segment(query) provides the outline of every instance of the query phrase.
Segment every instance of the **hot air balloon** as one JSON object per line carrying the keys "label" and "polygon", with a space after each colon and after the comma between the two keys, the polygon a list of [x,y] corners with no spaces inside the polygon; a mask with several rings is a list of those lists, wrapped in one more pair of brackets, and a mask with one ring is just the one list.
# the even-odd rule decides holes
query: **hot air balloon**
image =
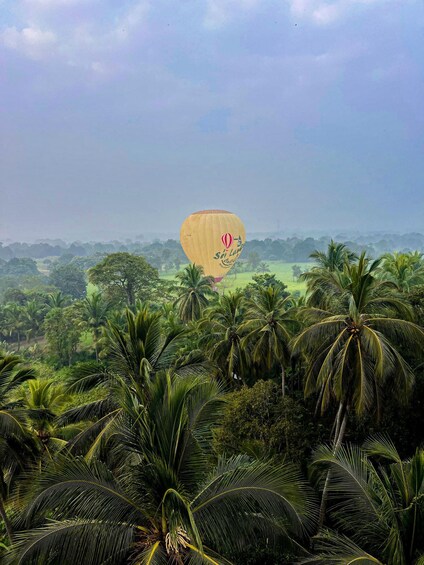
{"label": "hot air balloon", "polygon": [[192,214],[186,218],[181,227],[180,234],[180,240],[184,251],[190,261],[203,267],[204,275],[213,276],[216,282],[220,282],[234,264],[240,255],[246,240],[245,230],[242,221],[233,213],[223,210],[204,210]]}

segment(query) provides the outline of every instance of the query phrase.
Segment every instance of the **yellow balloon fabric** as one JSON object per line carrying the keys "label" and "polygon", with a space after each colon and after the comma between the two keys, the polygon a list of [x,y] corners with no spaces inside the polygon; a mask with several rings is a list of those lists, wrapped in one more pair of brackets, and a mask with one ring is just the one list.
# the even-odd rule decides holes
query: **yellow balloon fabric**
{"label": "yellow balloon fabric", "polygon": [[191,262],[203,267],[205,275],[213,276],[216,282],[220,281],[231,268],[240,255],[246,240],[245,228],[241,220],[233,213],[223,210],[206,210],[191,214],[182,224],[180,232],[180,240],[184,251]]}

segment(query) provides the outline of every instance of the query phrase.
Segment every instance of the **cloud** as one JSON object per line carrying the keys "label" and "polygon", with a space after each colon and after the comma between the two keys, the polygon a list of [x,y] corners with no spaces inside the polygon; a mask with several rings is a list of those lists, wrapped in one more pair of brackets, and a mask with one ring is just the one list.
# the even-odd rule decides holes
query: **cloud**
{"label": "cloud", "polygon": [[[19,5],[21,22],[0,31],[0,41],[7,49],[14,50],[28,58],[38,60],[55,58],[67,65],[80,68],[98,75],[112,75],[111,69],[118,69],[120,65],[115,61],[111,61],[130,41],[134,37],[140,38],[140,30],[146,20],[149,9],[149,0],[139,0],[131,3],[126,9],[121,5],[110,3],[105,10],[100,10],[99,6],[93,7],[99,0],[22,0]],[[72,7],[76,9],[71,13],[62,11]]]}
{"label": "cloud", "polygon": [[50,52],[52,46],[58,41],[55,33],[48,30],[44,31],[37,27],[26,27],[19,31],[16,27],[8,27],[2,32],[1,37],[3,44],[9,49],[19,52],[32,59],[37,59],[41,58]]}
{"label": "cloud", "polygon": [[135,3],[121,18],[119,18],[116,22],[114,27],[110,35],[120,40],[125,40],[144,22],[149,10],[149,3],[145,1]]}
{"label": "cloud", "polygon": [[259,6],[261,0],[206,0],[206,12],[204,22],[205,27],[210,28],[219,28],[227,24],[232,21],[234,17],[244,12],[251,13]]}
{"label": "cloud", "polygon": [[287,0],[291,12],[293,16],[308,20],[318,25],[328,25],[343,19],[349,15],[355,10],[361,7],[369,7],[372,5],[384,4],[392,2],[399,2],[399,0]]}

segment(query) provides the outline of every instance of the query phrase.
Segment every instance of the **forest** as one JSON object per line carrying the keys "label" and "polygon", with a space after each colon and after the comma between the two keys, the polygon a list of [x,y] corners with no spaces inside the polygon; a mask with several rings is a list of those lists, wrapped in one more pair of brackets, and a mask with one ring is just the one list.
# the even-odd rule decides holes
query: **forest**
{"label": "forest", "polygon": [[[421,235],[396,239],[339,242],[313,239],[248,241],[238,268],[252,274],[247,285],[234,278],[232,290],[221,290],[197,265],[188,265],[178,242],[95,244],[15,244],[1,247],[0,262],[0,563],[12,565],[144,565],[203,564],[266,565],[303,563],[327,565],[424,565],[424,260]],[[273,272],[272,261],[303,262],[291,275],[303,290],[290,293],[288,282]]]}

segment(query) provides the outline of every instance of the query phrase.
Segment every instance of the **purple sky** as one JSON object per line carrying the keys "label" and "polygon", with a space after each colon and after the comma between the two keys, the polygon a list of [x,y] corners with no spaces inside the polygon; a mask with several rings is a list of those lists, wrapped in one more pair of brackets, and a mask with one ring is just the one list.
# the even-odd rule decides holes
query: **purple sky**
{"label": "purple sky", "polygon": [[0,193],[0,239],[32,240],[45,237],[76,239],[122,237],[151,232],[177,232],[183,219],[194,210],[219,207],[235,211],[246,223],[247,231],[294,230],[350,230],[424,231],[424,3],[420,0],[42,0],[0,0]]}

